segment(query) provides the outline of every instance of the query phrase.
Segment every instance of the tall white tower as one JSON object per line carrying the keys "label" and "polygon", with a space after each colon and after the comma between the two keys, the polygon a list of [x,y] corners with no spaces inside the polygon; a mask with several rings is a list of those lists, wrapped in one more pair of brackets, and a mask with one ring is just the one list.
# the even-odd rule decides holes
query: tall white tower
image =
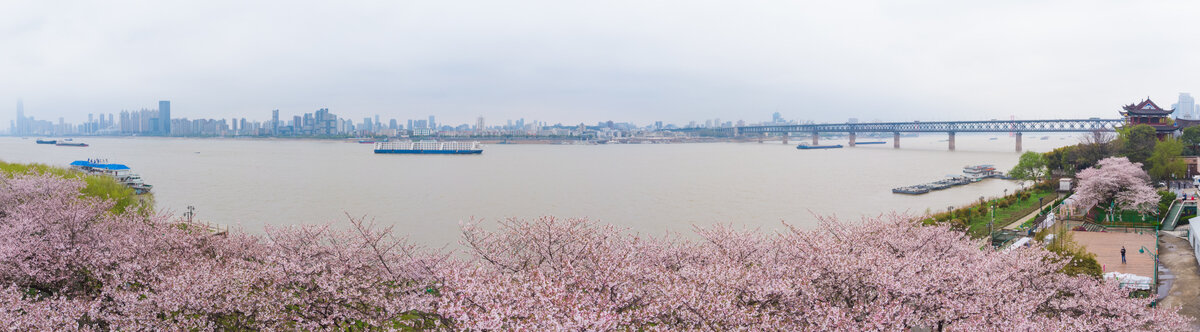
{"label": "tall white tower", "polygon": [[1178,101],[1176,105],[1176,114],[1180,117],[1188,119],[1200,119],[1200,115],[1197,114],[1194,98],[1188,93],[1180,93]]}

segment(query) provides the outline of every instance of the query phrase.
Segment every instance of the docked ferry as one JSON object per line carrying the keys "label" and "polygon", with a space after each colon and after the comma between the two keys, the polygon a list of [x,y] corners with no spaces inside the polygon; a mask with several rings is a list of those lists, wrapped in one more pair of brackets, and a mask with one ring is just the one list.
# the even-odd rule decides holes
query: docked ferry
{"label": "docked ferry", "polygon": [[482,146],[479,142],[440,142],[427,140],[416,142],[376,142],[374,148],[374,153],[379,154],[479,154],[483,153]]}
{"label": "docked ferry", "polygon": [[128,166],[121,164],[112,164],[103,159],[76,160],[70,164],[71,168],[83,172],[93,175],[110,176],[120,183],[129,187],[134,190],[136,194],[144,194],[150,192],[152,185],[145,184],[139,175],[131,172],[131,170]]}

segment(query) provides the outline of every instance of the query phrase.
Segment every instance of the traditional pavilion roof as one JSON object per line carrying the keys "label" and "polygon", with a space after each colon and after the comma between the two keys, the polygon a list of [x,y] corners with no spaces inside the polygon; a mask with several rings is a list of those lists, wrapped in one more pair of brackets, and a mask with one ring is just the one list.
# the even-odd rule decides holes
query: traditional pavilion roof
{"label": "traditional pavilion roof", "polygon": [[1148,98],[1139,103],[1123,106],[1123,110],[1122,115],[1154,115],[1165,116],[1174,112],[1174,109],[1166,110],[1160,107]]}

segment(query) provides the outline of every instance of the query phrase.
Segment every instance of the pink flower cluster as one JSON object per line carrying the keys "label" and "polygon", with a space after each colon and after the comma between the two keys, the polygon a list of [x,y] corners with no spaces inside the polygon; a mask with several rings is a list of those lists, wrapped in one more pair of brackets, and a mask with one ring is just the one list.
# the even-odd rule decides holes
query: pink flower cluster
{"label": "pink flower cluster", "polygon": [[1126,157],[1109,157],[1099,161],[1096,166],[1080,171],[1077,175],[1079,182],[1074,197],[1082,207],[1089,207],[1112,200],[1121,209],[1149,212],[1156,211],[1160,197],[1150,183],[1150,177],[1142,168],[1142,163],[1131,163]]}
{"label": "pink flower cluster", "polygon": [[984,245],[944,226],[917,226],[904,216],[871,217],[858,224],[827,221],[815,230],[790,229],[774,234],[719,227],[697,229],[697,237],[645,238],[616,227],[582,219],[512,219],[485,226],[474,222],[463,225],[464,254],[424,251],[361,219],[351,219],[351,227],[292,227],[268,230],[264,237],[235,232],[221,237],[165,217],[107,213],[108,202],[80,196],[81,182],[44,176],[19,175],[0,181],[0,324],[15,330],[210,330],[223,329],[301,330],[392,329],[505,330],[902,330],[919,327],[959,330],[1184,330],[1188,321],[1173,311],[1147,307],[1149,300],[1132,298],[1111,283],[1056,273],[1064,260],[1038,247],[1003,253],[979,249]]}

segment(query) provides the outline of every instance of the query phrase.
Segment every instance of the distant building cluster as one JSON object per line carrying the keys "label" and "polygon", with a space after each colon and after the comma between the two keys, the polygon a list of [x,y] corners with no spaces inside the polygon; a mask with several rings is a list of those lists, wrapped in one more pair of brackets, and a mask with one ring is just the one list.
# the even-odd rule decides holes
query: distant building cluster
{"label": "distant building cluster", "polygon": [[[520,118],[490,125],[483,116],[477,117],[473,124],[453,124],[438,123],[434,115],[419,119],[388,119],[384,122],[379,115],[363,118],[358,122],[337,115],[324,107],[313,112],[281,117],[280,110],[271,110],[269,120],[259,121],[246,118],[192,119],[184,117],[172,118],[170,101],[159,101],[157,109],[122,110],[118,113],[88,114],[87,122],[80,124],[67,123],[61,117],[55,122],[25,116],[23,102],[17,101],[17,118],[10,125],[8,134],[19,136],[56,136],[71,135],[216,137],[239,136],[274,137],[396,137],[419,136],[462,137],[493,137],[497,138],[518,137],[571,137],[591,139],[611,139],[662,135],[654,133],[666,130],[684,128],[724,128],[748,125],[745,121],[723,121],[719,118],[709,119],[701,123],[693,121],[682,127],[657,121],[649,125],[641,126],[626,122],[603,121],[590,125],[582,123],[576,125],[552,124]],[[780,113],[774,112],[770,121],[758,122],[762,125],[796,123],[784,120]]]}

